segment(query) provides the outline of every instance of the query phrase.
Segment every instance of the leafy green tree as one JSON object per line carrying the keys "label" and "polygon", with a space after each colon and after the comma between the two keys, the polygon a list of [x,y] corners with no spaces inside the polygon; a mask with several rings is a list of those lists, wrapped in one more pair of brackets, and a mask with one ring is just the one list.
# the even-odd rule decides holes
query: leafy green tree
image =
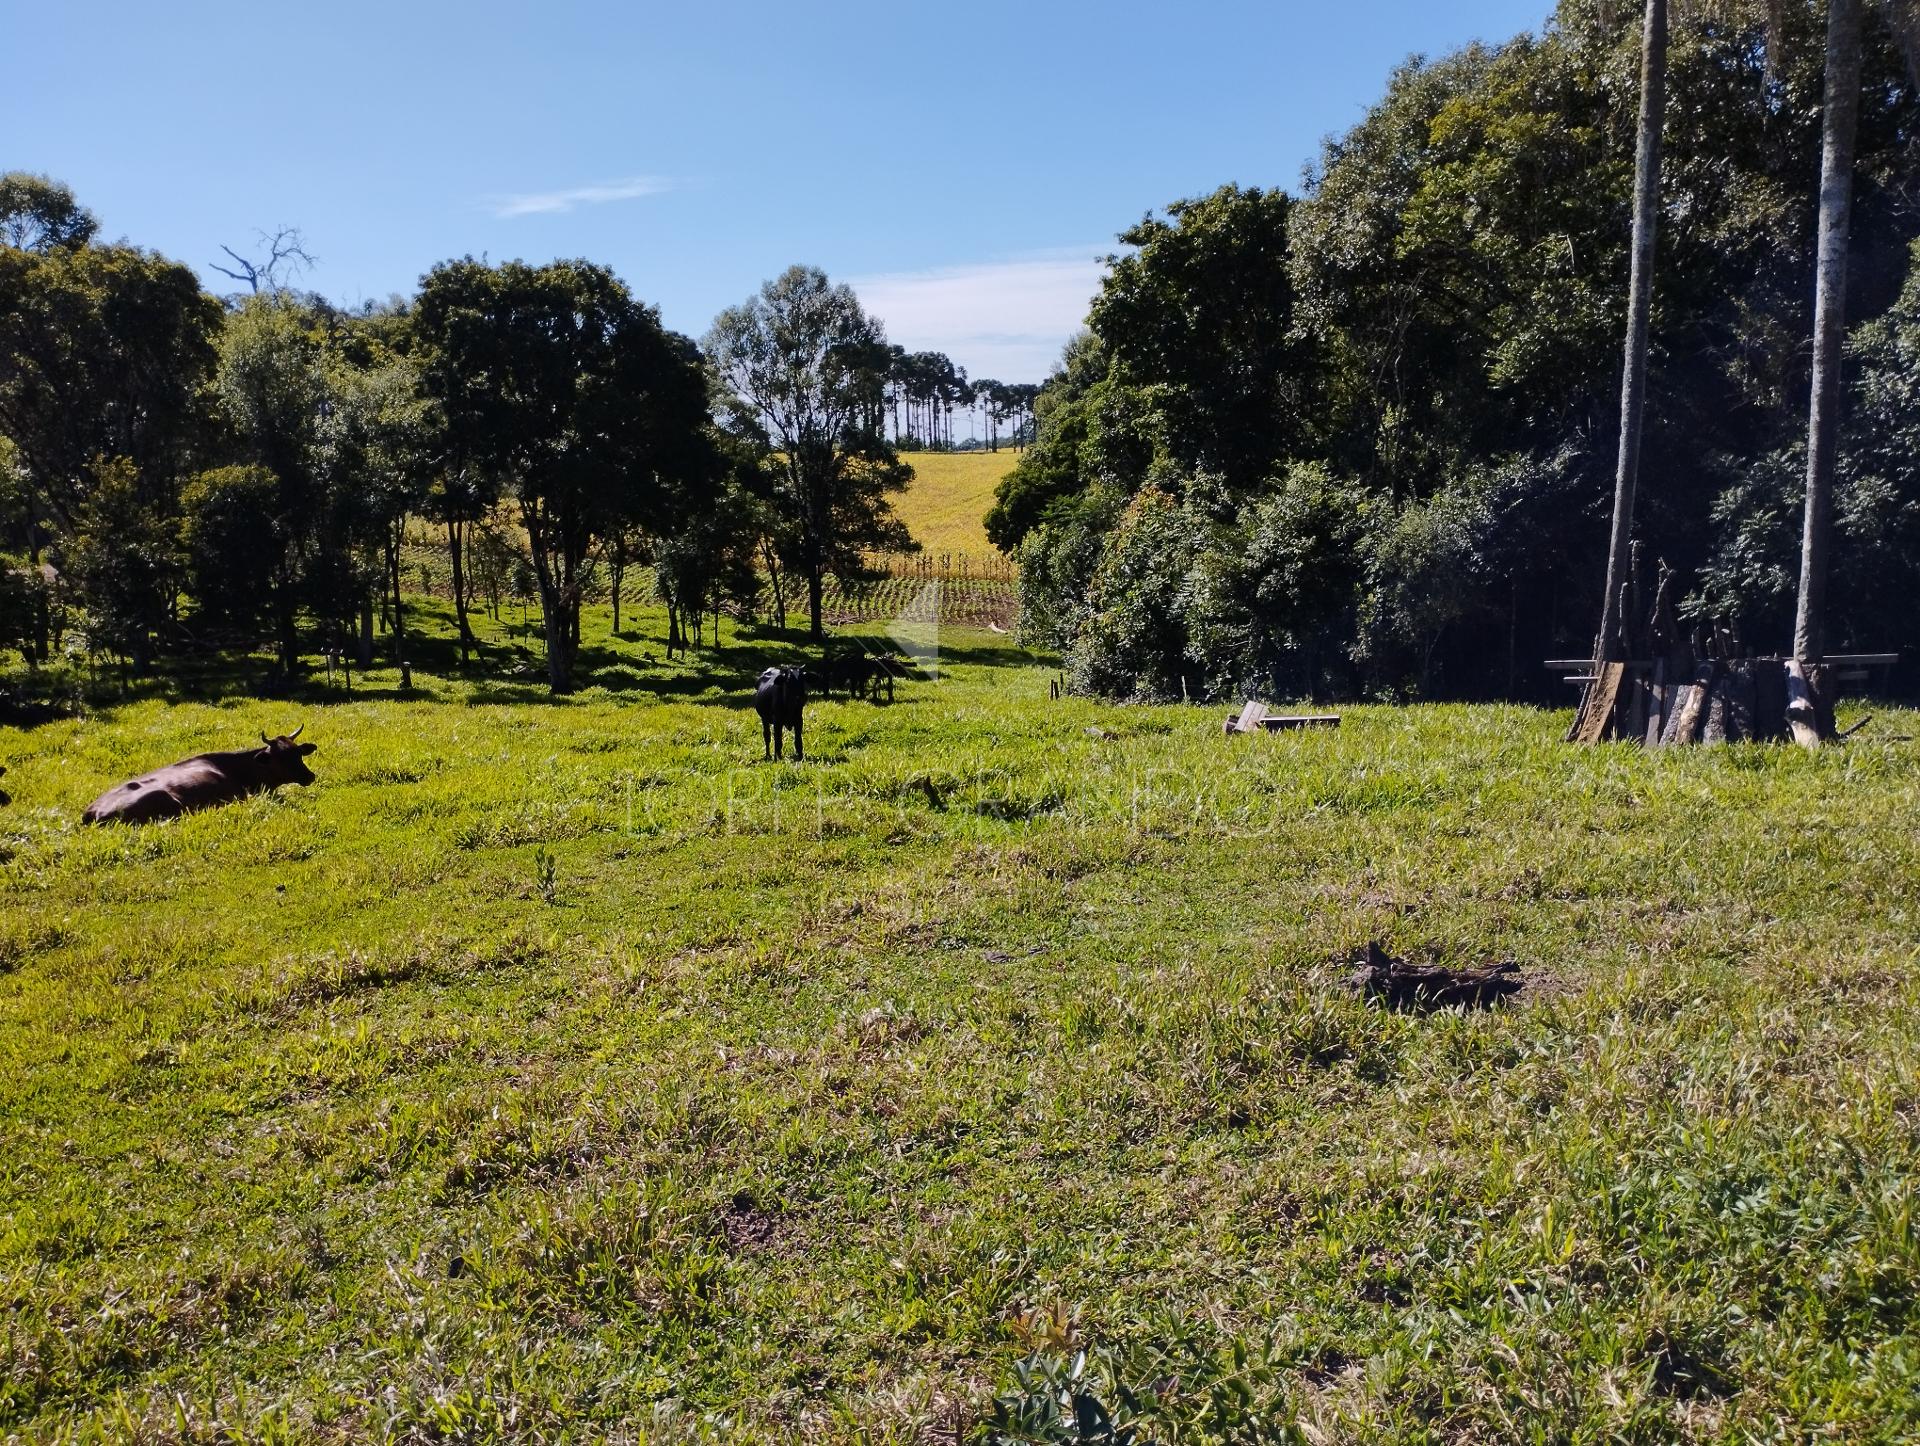
{"label": "leafy green tree", "polygon": [[70,188],[46,176],[23,172],[0,173],[0,246],[38,253],[83,247],[98,233],[98,222],[91,212],[80,206]]}
{"label": "leafy green tree", "polygon": [[995,500],[985,519],[986,534],[996,546],[1010,554],[1051,515],[1100,483],[1129,491],[1143,480],[1153,447],[1145,434],[1147,409],[1128,396],[1124,384],[1111,380],[1109,352],[1096,334],[1085,331],[1068,342],[1059,368],[1040,390],[1033,404],[1038,429],[1034,443],[996,487]]}
{"label": "leafy green tree", "polygon": [[706,380],[692,344],[663,329],[654,310],[636,301],[612,272],[583,262],[563,261],[536,268],[517,261],[491,267],[470,258],[441,264],[426,276],[412,317],[426,393],[438,403],[461,456],[515,501],[527,537],[544,611],[550,686],[557,695],[572,691],[582,594],[596,547],[643,513],[661,475],[684,465],[707,420]]}
{"label": "leafy green tree", "polygon": [[35,523],[67,529],[88,492],[100,459],[126,459],[151,489],[176,480],[203,423],[201,390],[214,358],[212,342],[220,327],[220,310],[187,268],[131,247],[88,247],[36,252],[0,247],[0,430],[13,441],[32,488],[30,503]]}
{"label": "leafy green tree", "polygon": [[1312,354],[1298,337],[1293,310],[1293,283],[1287,268],[1288,221],[1295,202],[1283,192],[1228,186],[1198,200],[1175,202],[1163,218],[1149,216],[1119,236],[1133,252],[1108,258],[1110,271],[1093,304],[1087,324],[1107,350],[1112,379],[1135,390],[1151,415],[1161,450],[1185,469],[1216,474],[1241,493],[1264,480],[1276,459],[1309,452],[1314,428]]}
{"label": "leafy green tree", "polygon": [[288,550],[285,540],[271,535],[279,512],[279,481],[270,470],[258,465],[231,465],[206,470],[190,478],[182,495],[184,560],[188,589],[197,604],[192,625],[205,641],[250,642],[270,617],[269,606],[277,582],[276,563]]}
{"label": "leafy green tree", "polygon": [[884,334],[846,285],[834,285],[817,269],[795,266],[768,283],[748,302],[720,313],[707,337],[706,350],[730,399],[730,411],[742,434],[763,441],[776,456],[780,477],[773,491],[777,545],[785,563],[806,579],[811,634],[824,639],[823,600],[826,576],[863,576],[866,552],[917,550],[918,546],[892,512],[889,497],[903,489],[912,473],[901,464],[879,427],[887,353]]}
{"label": "leafy green tree", "polygon": [[[1261,214],[1242,194],[1203,198],[1151,227],[1152,277],[1118,267],[1093,308],[1094,333],[1043,390],[1036,440],[998,492],[989,535],[1019,557],[1029,629],[1071,652],[1094,618],[1084,603],[1107,546],[1088,529],[1111,528],[1148,481],[1218,533],[1185,566],[1192,617],[1181,649],[1209,687],[1305,656],[1262,635],[1244,589],[1258,581],[1218,552],[1279,528],[1325,529],[1326,513],[1267,509],[1300,463],[1318,463],[1367,525],[1341,531],[1351,566],[1312,573],[1316,678],[1467,694],[1550,686],[1533,664],[1592,644],[1591,595],[1604,590],[1608,494],[1618,480],[1622,339],[1627,327],[1643,16],[1569,0],[1542,34],[1402,67],[1358,126],[1330,142],[1303,196],[1283,208],[1287,324],[1259,330],[1275,347],[1240,339],[1210,354],[1207,340],[1232,321],[1187,329],[1224,289],[1262,295],[1257,230],[1224,223]],[[1774,487],[1772,458],[1804,420],[1806,353],[1822,82],[1815,6],[1680,6],[1669,28],[1658,269],[1642,268],[1648,339],[1632,531],[1689,586],[1741,508],[1732,491]],[[1912,228],[1920,97],[1886,31],[1869,26],[1865,44],[1849,306],[1871,318],[1891,302]],[[1291,431],[1273,405],[1223,442],[1216,422],[1237,395],[1288,395],[1307,398]],[[1264,553],[1273,588],[1290,570],[1287,548]]]}
{"label": "leafy green tree", "polygon": [[282,675],[291,679],[299,664],[298,616],[317,571],[313,555],[326,511],[325,432],[338,403],[336,362],[331,355],[336,318],[326,308],[278,290],[248,296],[228,318],[220,342],[220,361],[215,391],[231,436],[230,449],[240,464],[263,469],[274,480],[274,494],[260,517],[256,550],[265,555],[244,562],[246,570],[263,569],[269,578],[268,609]]}
{"label": "leafy green tree", "polygon": [[1343,674],[1342,646],[1352,629],[1351,613],[1365,571],[1367,538],[1378,503],[1363,490],[1318,461],[1290,466],[1266,494],[1240,512],[1225,554],[1213,573],[1220,579],[1214,615],[1222,621],[1210,635],[1197,634],[1189,652],[1206,667],[1211,692],[1228,691],[1250,679],[1264,679],[1276,694],[1291,684],[1313,696]]}
{"label": "leafy green tree", "polygon": [[[477,645],[470,619],[472,581],[470,555],[476,530],[498,502],[498,492],[487,475],[456,453],[450,438],[421,509],[445,528],[457,632],[464,666]],[[618,571],[623,559],[616,556],[615,631],[618,631]],[[616,534],[615,545],[619,545],[621,534]]]}
{"label": "leafy green tree", "polygon": [[[423,394],[420,374],[412,359],[392,346],[393,335],[383,335],[385,318],[370,318],[348,326],[333,359],[329,384],[335,400],[322,427],[325,536],[330,544],[323,560],[345,565],[346,576],[353,578],[353,559],[370,549],[384,562],[383,576],[393,624],[391,636],[402,688],[412,685],[400,560],[408,517],[427,502],[444,455],[444,431],[439,407]],[[354,595],[352,583],[335,593],[334,615]]]}
{"label": "leafy green tree", "polygon": [[669,609],[669,645],[683,647],[702,638],[704,614],[718,611],[729,601],[751,605],[761,589],[759,546],[766,527],[768,460],[753,446],[732,437],[716,437],[703,465],[691,466],[672,479],[647,528],[657,590]]}
{"label": "leafy green tree", "polygon": [[[1848,340],[1833,507],[1832,590],[1824,623],[1827,646],[1881,647],[1887,640],[1920,638],[1920,247],[1916,242],[1904,290],[1886,314],[1855,327]],[[1729,465],[1713,518],[1715,545],[1688,611],[1701,622],[1725,622],[1747,639],[1779,636],[1793,629],[1798,601],[1798,560],[1804,541],[1806,439],[1797,436],[1769,455]]]}
{"label": "leafy green tree", "polygon": [[156,634],[171,622],[184,568],[179,526],[171,495],[145,486],[128,458],[103,459],[97,466],[62,556],[90,615],[89,641],[129,659],[136,674],[146,674],[153,658]]}
{"label": "leafy green tree", "polygon": [[1132,497],[1120,515],[1090,580],[1085,619],[1069,643],[1064,660],[1070,683],[1079,692],[1142,701],[1169,701],[1190,695],[1189,631],[1195,614],[1193,588],[1195,570],[1212,540],[1210,525],[1165,490],[1150,484]]}
{"label": "leafy green tree", "polygon": [[[34,177],[9,176],[0,213],[0,234],[28,245],[0,245],[0,433],[10,440],[22,488],[21,531],[29,565],[37,569],[49,545],[58,553],[84,526],[93,530],[89,573],[101,586],[86,602],[97,608],[140,607],[139,616],[98,616],[98,627],[140,642],[142,663],[171,609],[144,587],[120,586],[131,575],[102,563],[100,530],[113,509],[125,509],[130,527],[177,519],[179,488],[205,426],[204,389],[221,312],[187,268],[133,247],[87,245],[95,225],[64,188]],[[34,656],[45,657],[50,619],[44,611],[35,625]]]}

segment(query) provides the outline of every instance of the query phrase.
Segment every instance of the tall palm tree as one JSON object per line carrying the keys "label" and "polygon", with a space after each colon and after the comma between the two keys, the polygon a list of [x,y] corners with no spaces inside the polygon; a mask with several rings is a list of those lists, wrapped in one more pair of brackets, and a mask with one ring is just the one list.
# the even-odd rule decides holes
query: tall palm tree
{"label": "tall palm tree", "polygon": [[[1826,588],[1839,420],[1840,374],[1855,145],[1863,53],[1863,0],[1830,0],[1827,27],[1812,380],[1809,413],[1805,507],[1793,653],[1801,664],[1817,663],[1824,653]],[[1881,0],[1878,6],[1905,54],[1914,84],[1920,87],[1920,0]]]}
{"label": "tall palm tree", "polygon": [[1650,305],[1659,196],[1668,31],[1667,0],[1646,0],[1642,39],[1640,108],[1638,113],[1629,300],[1621,395],[1621,417],[1614,503],[1597,657],[1603,661],[1624,658],[1621,611],[1635,501],[1646,381]]}
{"label": "tall palm tree", "polygon": [[1802,665],[1817,663],[1824,653],[1825,603],[1840,390],[1840,356],[1844,335],[1844,314],[1855,141],[1859,103],[1862,41],[1862,0],[1829,0],[1816,275],[1816,290],[1804,521],[1793,653]]}

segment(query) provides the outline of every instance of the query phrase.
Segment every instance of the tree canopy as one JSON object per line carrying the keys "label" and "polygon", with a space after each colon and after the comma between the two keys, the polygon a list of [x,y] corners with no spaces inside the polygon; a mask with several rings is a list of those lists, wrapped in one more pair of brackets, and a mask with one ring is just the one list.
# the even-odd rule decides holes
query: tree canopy
{"label": "tree canopy", "polygon": [[518,261],[493,266],[467,259],[437,266],[423,281],[411,325],[424,350],[423,376],[427,392],[442,407],[457,456],[488,476],[515,501],[527,538],[543,604],[550,684],[556,693],[571,691],[583,586],[591,550],[659,504],[662,475],[698,463],[707,411],[705,378],[692,343],[662,328],[655,310],[638,302],[610,271],[582,261],[561,261],[537,268]]}
{"label": "tree canopy", "polygon": [[[1639,52],[1636,16],[1568,0],[1542,34],[1404,65],[1358,125],[1330,142],[1298,199],[1228,186],[1132,227],[1078,339],[1037,401],[1038,436],[1000,490],[988,534],[1020,558],[1030,633],[1065,649],[1070,674],[1099,691],[1150,696],[1252,685],[1524,695],[1549,685],[1536,661],[1590,650],[1601,582],[1624,324]],[[1654,279],[1640,539],[1679,574],[1692,618],[1745,635],[1774,624],[1773,600],[1744,581],[1792,565],[1769,531],[1766,569],[1751,567],[1758,515],[1792,508],[1799,486],[1774,459],[1803,429],[1822,86],[1819,13],[1781,6],[1770,49],[1762,15],[1690,6],[1670,45],[1659,261]],[[1870,329],[1899,294],[1920,220],[1920,102],[1891,30],[1880,24],[1867,35],[1847,315]],[[1300,545],[1337,536],[1346,566],[1305,570],[1252,544],[1300,506],[1311,495]],[[1881,612],[1840,603],[1830,642],[1890,647],[1919,641]],[[1119,625],[1120,616],[1170,594],[1147,572],[1177,566],[1184,625],[1158,634]],[[1150,518],[1152,537],[1180,536],[1147,566],[1108,566],[1115,547],[1136,558]],[[1842,544],[1839,572],[1880,567]],[[1141,636],[1178,654],[1143,659]],[[1849,388],[1856,419],[1867,394],[1861,377]],[[1715,562],[1728,546],[1747,564]]]}
{"label": "tree canopy", "polygon": [[779,480],[772,499],[780,524],[776,544],[786,561],[807,582],[810,628],[816,638],[824,637],[823,582],[826,575],[859,576],[869,551],[910,551],[916,546],[887,501],[911,477],[882,433],[880,401],[888,359],[884,331],[864,310],[849,286],[832,284],[819,269],[796,266],[764,285],[756,296],[718,316],[705,342],[737,425],[769,446]]}

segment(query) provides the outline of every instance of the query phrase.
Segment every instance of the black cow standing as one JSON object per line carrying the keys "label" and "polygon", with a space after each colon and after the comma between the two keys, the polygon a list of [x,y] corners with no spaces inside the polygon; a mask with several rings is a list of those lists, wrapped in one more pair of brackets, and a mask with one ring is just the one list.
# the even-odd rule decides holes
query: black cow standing
{"label": "black cow standing", "polygon": [[782,755],[782,731],[792,729],[795,759],[803,762],[803,711],[806,700],[805,669],[795,666],[769,667],[760,675],[755,689],[754,704],[763,725],[763,740],[767,759],[779,759]]}

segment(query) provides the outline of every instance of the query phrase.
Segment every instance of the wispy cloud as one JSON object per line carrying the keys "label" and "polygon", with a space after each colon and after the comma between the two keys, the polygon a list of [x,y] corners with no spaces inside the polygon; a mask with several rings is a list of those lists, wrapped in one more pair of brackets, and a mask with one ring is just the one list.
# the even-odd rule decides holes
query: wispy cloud
{"label": "wispy cloud", "polygon": [[643,176],[550,191],[494,196],[487,201],[487,207],[496,218],[506,219],[530,215],[566,213],[581,205],[597,205],[655,195],[673,188],[673,181],[663,177]]}
{"label": "wispy cloud", "polygon": [[889,340],[910,350],[936,349],[949,355],[975,378],[994,377],[1007,382],[1041,381],[1054,366],[1066,341],[1080,328],[1105,270],[1098,257],[1112,249],[1110,244],[1051,249],[1005,260],[854,278],[851,283],[867,309],[885,322]]}

